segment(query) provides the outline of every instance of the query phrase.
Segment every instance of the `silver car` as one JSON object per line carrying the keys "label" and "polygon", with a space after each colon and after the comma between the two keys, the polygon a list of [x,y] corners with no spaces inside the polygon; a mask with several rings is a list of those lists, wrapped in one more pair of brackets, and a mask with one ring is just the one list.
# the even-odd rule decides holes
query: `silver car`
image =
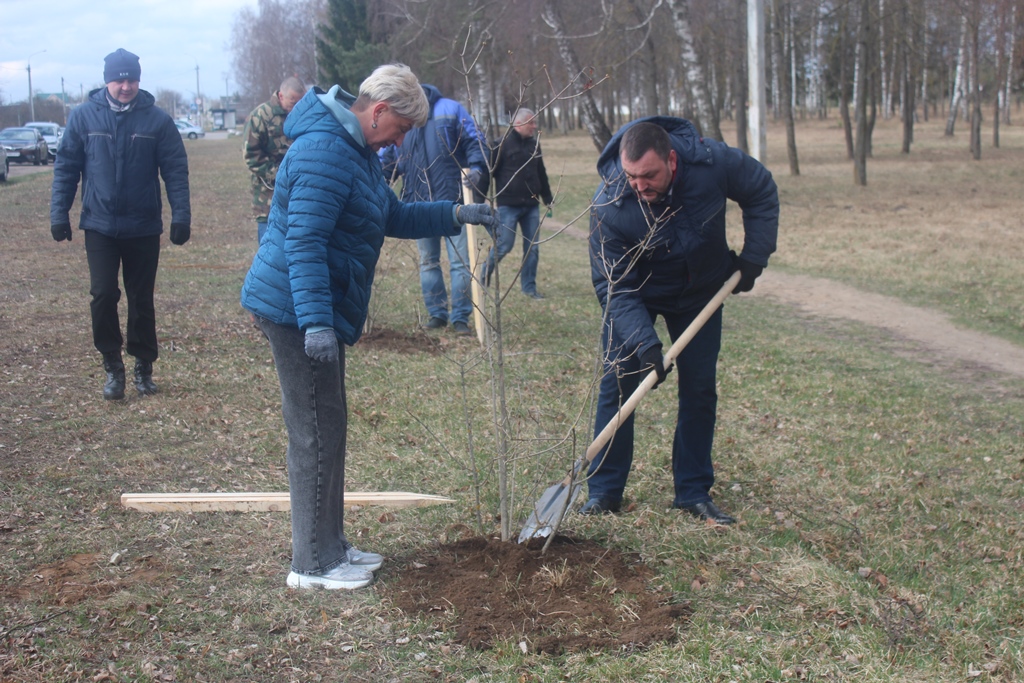
{"label": "silver car", "polygon": [[194,125],[187,121],[175,120],[175,124],[183,138],[196,139],[200,137],[205,137],[205,131],[200,127]]}
{"label": "silver car", "polygon": [[51,160],[55,159],[57,153],[63,130],[60,125],[52,122],[30,122],[25,124],[25,127],[30,127],[38,129],[42,134],[47,143],[49,154]]}

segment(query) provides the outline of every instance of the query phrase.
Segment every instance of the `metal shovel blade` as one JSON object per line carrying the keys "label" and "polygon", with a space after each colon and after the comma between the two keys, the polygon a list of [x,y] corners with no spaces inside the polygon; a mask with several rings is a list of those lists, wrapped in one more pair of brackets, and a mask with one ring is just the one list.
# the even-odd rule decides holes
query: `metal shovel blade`
{"label": "metal shovel blade", "polygon": [[571,506],[581,490],[583,482],[577,482],[567,486],[563,481],[548,488],[537,501],[534,508],[519,536],[518,542],[522,543],[532,538],[543,538],[549,536],[556,525],[561,519],[565,510]]}
{"label": "metal shovel blade", "polygon": [[[575,463],[572,472],[559,483],[547,489],[538,501],[519,537],[519,543],[534,537],[547,537],[561,521],[564,513],[573,502],[581,489],[583,482],[577,478],[583,470],[609,441],[619,427],[633,412],[641,400],[657,384],[657,373],[650,372],[598,434],[588,448],[583,458]],[[737,270],[726,281],[715,295],[675,341],[664,356],[665,369],[670,368],[676,358],[739,283],[741,274]]]}

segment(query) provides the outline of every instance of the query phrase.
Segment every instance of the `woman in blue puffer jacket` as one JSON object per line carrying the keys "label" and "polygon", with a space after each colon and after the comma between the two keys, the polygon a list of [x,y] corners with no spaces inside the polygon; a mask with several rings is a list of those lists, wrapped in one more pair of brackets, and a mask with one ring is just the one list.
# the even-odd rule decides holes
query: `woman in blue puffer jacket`
{"label": "woman in blue puffer jacket", "polygon": [[465,222],[494,225],[490,207],[484,204],[458,206],[453,201],[401,203],[386,183],[376,152],[387,145],[400,144],[406,133],[427,120],[428,104],[419,82],[408,67],[396,64],[378,67],[362,84],[357,98],[334,86],[328,93],[314,87],[300,100],[285,122],[285,134],[294,140],[279,168],[267,229],[241,291],[241,304],[253,314],[270,343],[282,390],[282,407],[289,440],[287,457],[291,504],[293,558],[287,585],[298,588],[354,589],[367,585],[384,559],[378,554],[358,551],[347,541],[343,529],[344,472],[347,426],[344,347],[358,341],[366,316],[376,265],[385,236],[411,239],[459,234]]}

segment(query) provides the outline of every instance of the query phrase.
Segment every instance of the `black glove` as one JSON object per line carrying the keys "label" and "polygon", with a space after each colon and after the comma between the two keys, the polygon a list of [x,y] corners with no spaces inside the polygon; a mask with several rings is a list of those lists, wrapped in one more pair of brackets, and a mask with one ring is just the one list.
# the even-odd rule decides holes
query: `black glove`
{"label": "black glove", "polygon": [[480,203],[478,204],[460,205],[456,211],[457,220],[464,224],[474,224],[481,225],[489,229],[497,227],[498,221],[491,207],[488,204]]}
{"label": "black glove", "polygon": [[54,240],[58,242],[63,241],[72,241],[72,228],[69,223],[51,224],[51,233]]}
{"label": "black glove", "polygon": [[639,357],[640,365],[640,370],[646,380],[647,373],[654,371],[657,375],[658,379],[654,386],[657,387],[664,381],[671,369],[671,368],[666,369],[664,363],[664,359],[661,346],[657,345],[649,348],[642,352]]}
{"label": "black glove", "polygon": [[741,274],[740,281],[732,292],[735,294],[751,291],[754,286],[754,282],[763,273],[763,267],[748,261],[740,257],[735,257],[733,262],[734,268],[734,272],[738,270]]}
{"label": "black glove", "polygon": [[178,245],[184,245],[190,238],[190,226],[187,224],[172,222],[170,228],[170,239],[173,244]]}
{"label": "black glove", "polygon": [[313,332],[306,332],[304,340],[304,350],[308,357],[323,363],[327,363],[336,362],[339,357],[339,349],[337,337],[333,329],[326,329]]}

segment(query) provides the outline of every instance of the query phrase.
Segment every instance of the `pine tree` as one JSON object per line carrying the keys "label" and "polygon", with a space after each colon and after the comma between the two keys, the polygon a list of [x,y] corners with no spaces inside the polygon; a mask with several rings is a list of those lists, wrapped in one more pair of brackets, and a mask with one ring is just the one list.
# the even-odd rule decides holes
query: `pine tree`
{"label": "pine tree", "polygon": [[388,50],[386,44],[375,44],[369,24],[366,0],[327,0],[328,23],[321,26],[320,36],[316,40],[321,81],[327,88],[336,83],[349,93],[356,94],[360,83],[379,65],[388,62]]}

